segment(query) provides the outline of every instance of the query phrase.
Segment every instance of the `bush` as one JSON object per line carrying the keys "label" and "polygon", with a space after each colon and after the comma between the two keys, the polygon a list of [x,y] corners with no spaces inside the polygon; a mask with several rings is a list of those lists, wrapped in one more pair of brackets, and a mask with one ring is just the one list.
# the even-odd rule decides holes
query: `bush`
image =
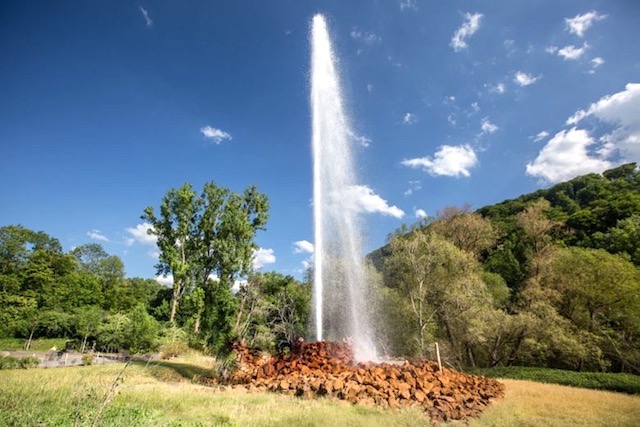
{"label": "bush", "polygon": [[36,357],[26,357],[18,358],[10,356],[0,356],[0,370],[5,369],[25,369],[37,367],[40,363],[40,359]]}
{"label": "bush", "polygon": [[167,327],[162,331],[159,350],[163,359],[168,359],[182,355],[190,351],[189,340],[189,334],[181,328],[172,325]]}
{"label": "bush", "polygon": [[542,368],[518,367],[497,367],[489,369],[476,369],[471,371],[473,373],[495,378],[503,378],[527,380],[546,383],[551,383],[582,388],[614,391],[632,394],[640,394],[640,376],[623,373],[580,372],[556,369]]}
{"label": "bush", "polygon": [[85,354],[83,355],[82,356],[82,363],[84,366],[88,366],[93,364],[94,359],[94,355],[92,354]]}

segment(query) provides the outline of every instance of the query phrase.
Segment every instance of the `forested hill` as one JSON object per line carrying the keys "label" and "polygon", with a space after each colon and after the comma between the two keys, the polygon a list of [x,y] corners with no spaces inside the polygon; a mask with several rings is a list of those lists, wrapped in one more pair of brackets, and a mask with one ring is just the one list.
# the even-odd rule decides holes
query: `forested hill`
{"label": "forested hill", "polygon": [[548,218],[564,223],[564,227],[556,236],[569,246],[575,246],[604,249],[612,253],[627,253],[636,266],[640,266],[640,172],[634,162],[606,171],[602,174],[588,174],[556,185],[548,189],[544,189],[493,205],[482,207],[477,212],[490,220],[503,236],[507,236],[516,230],[516,215],[537,200],[545,199],[552,205],[546,212]]}

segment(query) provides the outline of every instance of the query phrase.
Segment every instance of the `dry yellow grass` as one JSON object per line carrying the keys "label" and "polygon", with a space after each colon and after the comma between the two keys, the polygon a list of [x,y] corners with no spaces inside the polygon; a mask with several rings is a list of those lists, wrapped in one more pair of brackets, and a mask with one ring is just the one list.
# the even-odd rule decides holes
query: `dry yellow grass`
{"label": "dry yellow grass", "polygon": [[633,396],[619,393],[582,389],[558,385],[537,383],[528,381],[516,380],[501,380],[506,386],[506,393],[504,398],[486,410],[480,418],[469,423],[471,427],[490,426],[559,426],[578,426],[583,427],[594,426],[640,426],[640,396]]}
{"label": "dry yellow grass", "polygon": [[[271,393],[249,394],[240,390],[219,391],[193,383],[189,379],[191,375],[205,373],[212,360],[203,358],[191,358],[172,363],[141,363],[130,366],[125,373],[123,382],[117,387],[118,393],[109,403],[100,424],[104,426],[369,426],[425,426],[429,423],[419,410],[388,411],[377,408],[366,408],[320,399],[310,401]],[[44,426],[91,425],[105,395],[123,365],[67,368],[0,371],[0,425],[17,426],[46,425]],[[469,421],[471,426],[640,426],[640,396],[634,396],[514,380],[505,380],[506,396],[494,404],[478,419]]]}

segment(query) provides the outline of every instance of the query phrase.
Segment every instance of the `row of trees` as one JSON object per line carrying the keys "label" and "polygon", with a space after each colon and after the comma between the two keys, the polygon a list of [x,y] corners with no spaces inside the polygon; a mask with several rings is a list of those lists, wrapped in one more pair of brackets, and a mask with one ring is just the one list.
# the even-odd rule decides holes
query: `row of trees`
{"label": "row of trees", "polygon": [[501,217],[510,229],[506,234],[499,223],[467,209],[448,208],[436,218],[416,225],[412,230],[402,229],[390,238],[389,244],[372,254],[371,258],[384,276],[384,306],[392,329],[384,331],[391,340],[394,353],[429,355],[432,341],[442,342],[449,362],[459,366],[519,365],[640,372],[640,274],[629,253],[611,253],[602,249],[567,246],[567,239],[578,234],[557,217],[557,212],[545,198],[527,204],[511,218]]}
{"label": "row of trees", "polygon": [[160,255],[156,271],[173,278],[172,288],[166,288],[152,279],[126,278],[122,261],[116,256],[108,255],[99,244],[85,244],[65,253],[58,240],[42,232],[36,232],[20,226],[0,227],[0,317],[0,337],[24,337],[27,349],[32,339],[40,337],[68,337],[77,339],[79,349],[84,351],[90,342],[100,350],[145,351],[156,348],[160,343],[188,345],[213,352],[226,349],[232,339],[245,339],[257,346],[272,350],[279,341],[305,335],[309,308],[309,288],[291,277],[275,273],[255,273],[252,269],[252,260],[257,247],[254,240],[256,231],[264,229],[268,216],[268,198],[250,186],[241,195],[208,182],[200,195],[189,184],[167,191],[157,215],[152,207],[145,209],[142,218],[151,224],[150,233],[156,236]]}

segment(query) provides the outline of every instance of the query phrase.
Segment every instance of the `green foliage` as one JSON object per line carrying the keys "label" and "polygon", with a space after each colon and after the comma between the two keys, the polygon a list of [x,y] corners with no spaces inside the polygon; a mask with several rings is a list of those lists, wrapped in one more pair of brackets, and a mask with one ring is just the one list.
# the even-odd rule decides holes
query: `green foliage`
{"label": "green foliage", "polygon": [[36,367],[40,364],[40,359],[31,356],[18,358],[10,356],[0,356],[0,370],[7,369],[27,369]]}
{"label": "green foliage", "polygon": [[556,369],[545,368],[517,367],[509,367],[481,368],[470,370],[471,373],[482,375],[494,378],[504,378],[524,380],[565,385],[582,388],[614,391],[632,394],[640,394],[640,376],[623,373],[579,372]]}
{"label": "green foliage", "polygon": [[237,294],[238,304],[238,309],[233,326],[233,332],[239,339],[244,339],[252,346],[272,351],[276,348],[277,343],[284,340],[291,341],[307,335],[307,324],[310,313],[310,287],[302,284],[292,277],[273,272],[255,274],[249,277],[248,281],[241,286]]}
{"label": "green foliage", "polygon": [[142,218],[153,226],[148,232],[158,237],[157,245],[161,251],[157,268],[159,274],[173,274],[173,293],[169,321],[174,322],[180,300],[184,294],[192,291],[197,287],[207,288],[209,277],[215,273],[224,287],[230,288],[238,275],[246,275],[250,273],[253,253],[257,246],[254,241],[256,230],[264,229],[268,216],[268,203],[266,195],[258,192],[256,187],[248,186],[242,195],[217,186],[213,182],[205,184],[202,195],[197,195],[190,184],[185,184],[181,188],[169,190],[163,199],[160,209],[160,216],[156,215],[153,207],[147,207]]}

